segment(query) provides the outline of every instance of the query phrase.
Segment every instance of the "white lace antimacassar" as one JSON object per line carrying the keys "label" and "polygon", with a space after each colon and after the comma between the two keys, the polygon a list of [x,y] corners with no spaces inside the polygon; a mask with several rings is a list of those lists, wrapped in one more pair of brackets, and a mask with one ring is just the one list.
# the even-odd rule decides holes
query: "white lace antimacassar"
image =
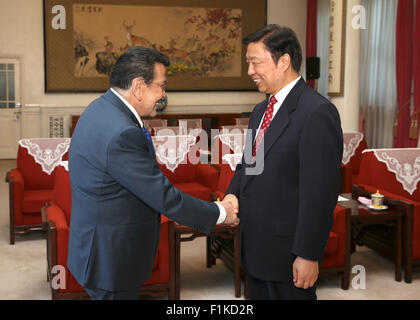
{"label": "white lace antimacassar", "polygon": [[347,133],[343,133],[343,145],[344,143],[342,162],[344,165],[348,164],[353,156],[354,156],[355,152],[359,146],[361,141],[362,141],[364,136],[362,133],[358,132],[345,132]]}
{"label": "white lace antimacassar", "polygon": [[394,148],[392,149],[372,149],[364,150],[363,153],[368,152],[373,152],[378,161],[385,163],[389,171],[395,174],[397,181],[401,183],[404,189],[411,195],[413,194],[417,187],[417,185],[420,180],[420,148]]}
{"label": "white lace antimacassar", "polygon": [[167,136],[153,136],[152,139],[154,146],[158,162],[164,164],[169,171],[174,172],[178,166],[182,163],[187,163],[185,158],[187,154],[196,141],[196,137],[189,135],[169,135]]}
{"label": "white lace antimacassar", "polygon": [[50,175],[54,170],[57,165],[61,162],[64,155],[68,150],[70,145],[71,138],[33,138],[29,139],[22,139],[18,142],[20,146],[27,149],[28,153],[34,158],[35,162],[39,164],[44,172]]}
{"label": "white lace antimacassar", "polygon": [[[222,159],[228,163],[233,172],[236,168],[237,164],[241,162],[247,134],[247,130],[240,128],[235,128],[235,130],[229,130],[222,127],[222,133],[214,137],[214,139],[219,139],[222,143],[224,145],[228,146],[230,150],[232,150],[234,154],[227,153],[222,155]],[[223,150],[219,150],[219,152],[223,152]]]}

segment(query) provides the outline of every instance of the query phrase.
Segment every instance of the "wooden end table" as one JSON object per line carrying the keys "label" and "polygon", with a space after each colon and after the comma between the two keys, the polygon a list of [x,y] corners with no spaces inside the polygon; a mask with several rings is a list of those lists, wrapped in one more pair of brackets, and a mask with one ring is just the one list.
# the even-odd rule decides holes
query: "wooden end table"
{"label": "wooden end table", "polygon": [[[402,277],[402,266],[403,248],[402,244],[403,234],[403,222],[405,214],[404,208],[401,207],[397,204],[390,202],[384,202],[384,204],[388,205],[388,209],[381,211],[374,211],[369,209],[363,205],[359,204],[357,200],[358,196],[367,196],[367,194],[362,194],[354,191],[353,194],[342,194],[341,196],[350,200],[347,201],[339,201],[338,204],[343,207],[351,209],[351,253],[355,252],[356,248],[356,245],[365,245],[391,258],[395,259],[395,281],[401,281]],[[374,225],[383,225],[396,228],[395,239],[392,243],[384,243],[375,239],[365,232],[365,227]]]}

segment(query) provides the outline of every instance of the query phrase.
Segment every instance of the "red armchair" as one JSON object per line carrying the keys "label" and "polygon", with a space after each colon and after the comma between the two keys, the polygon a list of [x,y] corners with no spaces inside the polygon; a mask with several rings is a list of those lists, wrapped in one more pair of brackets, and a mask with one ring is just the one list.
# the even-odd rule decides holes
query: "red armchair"
{"label": "red armchair", "polygon": [[[351,193],[352,189],[352,184],[357,182],[356,181],[359,171],[362,155],[362,151],[366,149],[367,147],[366,141],[364,135],[360,133],[343,133],[344,142],[344,151],[342,167],[342,175],[341,179],[342,183],[341,189],[341,193]],[[353,156],[349,157],[350,154],[345,153],[351,153],[355,152]],[[357,145],[357,141],[361,138],[360,142]]]}
{"label": "red armchair", "polygon": [[[47,278],[50,282],[52,297],[53,300],[60,299],[77,299],[90,298],[84,290],[74,278],[67,267],[67,257],[69,230],[71,211],[71,191],[68,173],[64,167],[58,166],[54,183],[53,196],[46,207],[42,208],[42,218],[47,227]],[[54,285],[58,283],[53,278],[57,276],[63,277],[60,273],[55,275],[56,270],[53,270],[54,266],[63,266],[65,271],[64,283],[60,283],[58,287]]]}
{"label": "red armchair", "polygon": [[[413,268],[420,267],[420,183],[417,183],[416,188],[411,194],[405,190],[400,182],[396,178],[395,174],[389,171],[386,164],[378,160],[373,150],[363,152],[362,156],[359,173],[353,185],[353,193],[366,192],[369,194],[374,193],[378,190],[389,200],[397,201],[405,207],[405,215],[403,229],[404,233],[403,248],[404,253],[403,260],[406,272],[405,275],[405,281],[409,283],[412,279],[412,274]],[[407,149],[403,151],[407,153],[414,152],[419,152],[419,149]],[[386,243],[384,236],[379,242]]]}
{"label": "red armchair", "polygon": [[[52,299],[89,298],[84,290],[72,276],[67,267],[67,253],[69,232],[69,228],[71,213],[71,191],[69,177],[67,171],[62,167],[58,167],[55,179],[53,196],[53,200],[42,211],[43,220],[47,227],[47,248],[48,278],[51,284]],[[141,285],[140,294],[163,295],[169,295],[169,299],[174,297],[174,285],[170,278],[171,263],[174,263],[173,253],[171,251],[172,246],[170,243],[174,237],[169,235],[173,230],[173,223],[169,221],[166,217],[162,216],[160,240],[153,267],[151,276],[146,282]],[[65,266],[65,284],[64,288],[54,287],[55,281],[51,281],[55,278],[53,267],[57,265]]]}
{"label": "red armchair", "polygon": [[[10,244],[14,244],[15,240],[15,234],[26,234],[30,232],[43,229],[40,212],[46,202],[51,200],[53,196],[53,186],[55,174],[55,169],[49,174],[44,172],[40,164],[36,163],[33,156],[29,154],[27,149],[19,145],[17,157],[17,167],[7,173],[6,180],[9,184],[10,229]],[[67,152],[63,155],[63,160],[67,160],[68,155]]]}
{"label": "red armchair", "polygon": [[209,201],[211,200],[211,194],[216,188],[218,180],[219,174],[218,170],[211,166],[211,165],[199,163],[195,164],[195,161],[191,161],[193,155],[197,161],[200,157],[200,151],[194,144],[185,157],[186,157],[178,166],[174,171],[169,170],[164,163],[158,163],[164,175],[171,181],[174,186],[185,193],[186,193],[202,200]]}
{"label": "red armchair", "polygon": [[330,234],[325,253],[321,266],[320,272],[320,276],[332,276],[341,278],[341,286],[343,290],[347,290],[349,287],[350,271],[350,256],[351,234],[350,210],[337,205],[334,211],[334,217],[332,229]]}

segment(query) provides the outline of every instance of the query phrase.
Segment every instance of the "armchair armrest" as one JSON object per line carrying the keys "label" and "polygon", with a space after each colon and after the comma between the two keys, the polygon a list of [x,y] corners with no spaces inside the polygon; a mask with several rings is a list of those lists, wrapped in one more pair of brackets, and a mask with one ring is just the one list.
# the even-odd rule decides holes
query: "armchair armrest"
{"label": "armchair armrest", "polygon": [[345,235],[347,230],[346,231],[347,224],[350,220],[350,211],[343,207],[339,205],[337,205],[333,213],[334,217],[333,216],[334,221],[333,223],[332,230],[333,232],[342,236],[344,236]]}
{"label": "armchair armrest", "polygon": [[15,168],[7,173],[5,181],[14,185],[15,191],[22,191],[23,193],[24,187],[24,181],[23,176],[19,169]]}
{"label": "armchair armrest", "polygon": [[206,164],[198,164],[196,170],[196,180],[200,183],[206,186],[212,190],[215,190],[217,187],[219,172],[217,169],[210,165]]}
{"label": "armchair armrest", "polygon": [[62,230],[69,232],[69,227],[66,219],[65,214],[61,208],[54,203],[52,201],[49,206],[46,208],[46,212],[47,222],[54,222],[56,228]]}
{"label": "armchair armrest", "polygon": [[61,208],[54,203],[52,201],[49,206],[42,209],[47,213],[43,215],[47,218],[46,222],[48,226],[48,253],[51,269],[55,264],[66,266],[67,262],[67,252],[69,233],[69,227],[66,218],[65,214]]}
{"label": "armchair armrest", "polygon": [[22,210],[23,204],[24,182],[23,176],[20,170],[16,168],[12,170],[7,173],[5,181],[9,183],[9,201],[11,236],[11,243],[14,243],[14,236],[11,234],[14,233],[13,226],[16,224],[23,224]]}

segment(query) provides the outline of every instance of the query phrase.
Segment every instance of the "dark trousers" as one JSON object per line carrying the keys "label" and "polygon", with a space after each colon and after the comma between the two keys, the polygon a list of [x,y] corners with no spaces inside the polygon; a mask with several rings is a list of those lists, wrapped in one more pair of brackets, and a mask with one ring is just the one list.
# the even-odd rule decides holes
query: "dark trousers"
{"label": "dark trousers", "polygon": [[126,291],[118,292],[108,291],[100,289],[96,289],[84,288],[92,300],[138,300],[139,298],[139,290],[135,291]]}
{"label": "dark trousers", "polygon": [[249,298],[253,300],[317,300],[316,291],[317,281],[314,286],[307,289],[298,288],[294,285],[293,281],[279,282],[275,281],[267,281],[259,279],[254,278],[246,271],[246,276],[248,291]]}

